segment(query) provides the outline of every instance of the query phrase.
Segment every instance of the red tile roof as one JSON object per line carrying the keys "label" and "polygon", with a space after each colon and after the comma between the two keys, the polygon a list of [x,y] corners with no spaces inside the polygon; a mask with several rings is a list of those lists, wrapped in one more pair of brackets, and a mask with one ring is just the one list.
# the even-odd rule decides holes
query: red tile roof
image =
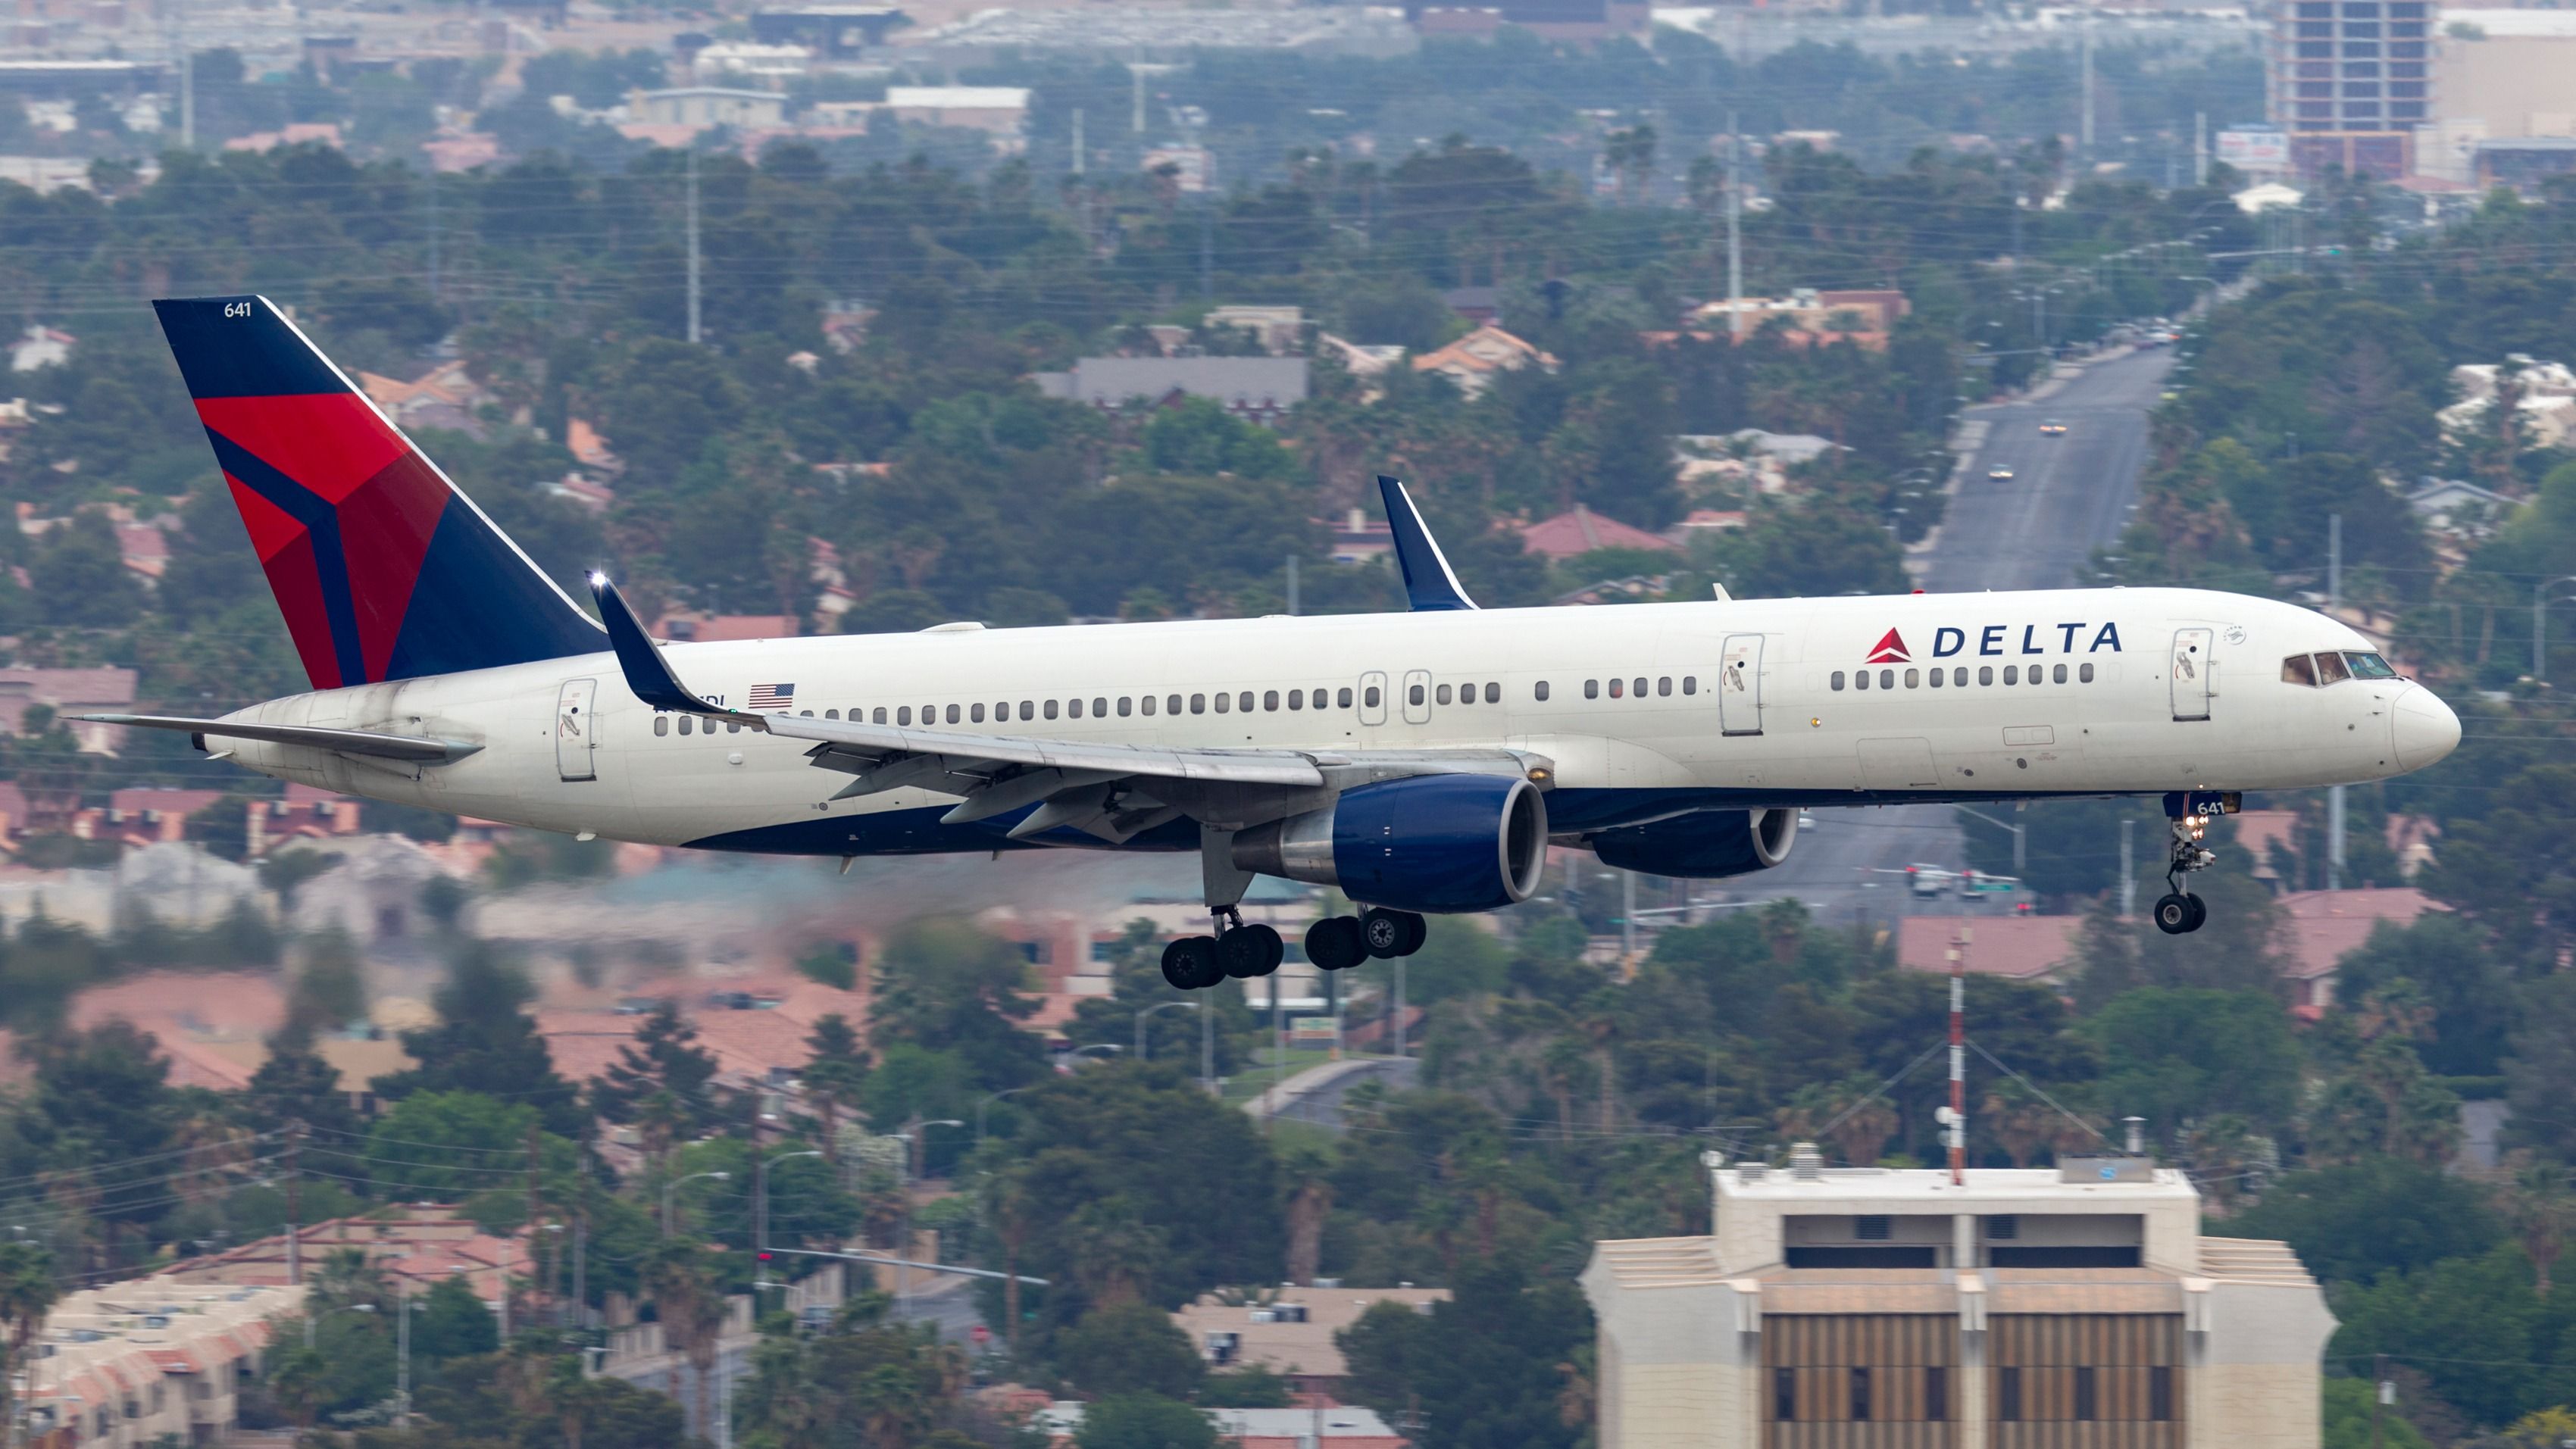
{"label": "red tile roof", "polygon": [[2073,959],[2083,918],[2076,916],[1910,916],[1899,920],[1898,963],[1905,968],[1946,973],[1949,969],[1948,951],[1964,928],[1971,938],[1965,949],[1964,964],[1969,974],[2028,979],[2042,978]]}
{"label": "red tile roof", "polygon": [[1679,552],[1679,546],[1661,536],[1595,513],[1579,503],[1572,511],[1525,526],[1520,533],[1525,551],[1559,561],[1606,547],[1664,552]]}
{"label": "red tile roof", "polygon": [[2396,887],[2286,893],[2278,903],[2291,922],[2290,934],[2296,960],[2290,974],[2303,980],[2331,974],[2342,957],[2364,944],[2378,923],[2385,921],[2402,926],[2442,907],[2414,887]]}

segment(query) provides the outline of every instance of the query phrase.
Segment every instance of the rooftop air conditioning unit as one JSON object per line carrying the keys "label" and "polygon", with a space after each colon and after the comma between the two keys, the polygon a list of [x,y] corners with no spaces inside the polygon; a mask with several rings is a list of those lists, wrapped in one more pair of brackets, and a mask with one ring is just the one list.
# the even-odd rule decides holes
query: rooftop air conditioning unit
{"label": "rooftop air conditioning unit", "polygon": [[1797,1180],[1811,1182],[1822,1180],[1823,1161],[1820,1151],[1814,1142],[1799,1142],[1793,1145],[1791,1165],[1793,1177]]}

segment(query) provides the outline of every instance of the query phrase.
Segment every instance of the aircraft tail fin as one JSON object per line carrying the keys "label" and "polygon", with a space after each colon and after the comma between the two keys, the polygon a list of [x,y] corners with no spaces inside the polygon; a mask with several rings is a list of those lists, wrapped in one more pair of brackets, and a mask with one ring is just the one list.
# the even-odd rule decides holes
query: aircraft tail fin
{"label": "aircraft tail fin", "polygon": [[1400,481],[1381,474],[1377,478],[1389,523],[1391,542],[1400,567],[1411,611],[1472,611],[1478,608],[1463,588]]}
{"label": "aircraft tail fin", "polygon": [[603,632],[264,296],[156,300],[156,311],[312,685],[324,689],[592,653],[608,647]]}

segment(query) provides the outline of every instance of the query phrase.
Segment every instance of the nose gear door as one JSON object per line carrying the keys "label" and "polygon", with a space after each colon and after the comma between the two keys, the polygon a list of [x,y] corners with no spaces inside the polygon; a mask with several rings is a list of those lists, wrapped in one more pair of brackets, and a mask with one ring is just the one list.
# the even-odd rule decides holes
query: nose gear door
{"label": "nose gear door", "polygon": [[556,749],[560,779],[568,782],[589,781],[596,779],[595,758],[596,742],[594,704],[596,681],[592,679],[565,680],[560,689],[556,713]]}
{"label": "nose gear door", "polygon": [[1730,736],[1749,736],[1762,734],[1760,688],[1763,636],[1758,634],[1729,635],[1724,641],[1717,683],[1722,734]]}
{"label": "nose gear door", "polygon": [[2209,628],[2183,628],[2175,632],[2170,663],[2170,692],[2172,716],[2176,721],[2199,721],[2209,719],[2213,660],[2214,631]]}

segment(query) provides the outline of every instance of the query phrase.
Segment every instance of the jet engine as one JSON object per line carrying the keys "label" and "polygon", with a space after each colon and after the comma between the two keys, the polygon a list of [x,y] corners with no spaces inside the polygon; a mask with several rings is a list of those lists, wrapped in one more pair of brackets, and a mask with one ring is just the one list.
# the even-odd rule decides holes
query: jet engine
{"label": "jet engine", "polygon": [[1668,877],[1723,878],[1777,866],[1788,858],[1797,836],[1797,811],[1790,809],[1760,809],[1748,811],[1698,811],[1642,825],[1597,832],[1589,842],[1599,859],[1609,866]]}
{"label": "jet engine", "polygon": [[1240,832],[1232,842],[1233,863],[1240,869],[1339,888],[1357,902],[1417,913],[1465,913],[1497,908],[1524,900],[1539,886],[1549,830],[1544,797],[1528,780],[1510,776],[1457,774],[1417,776],[1361,786],[1342,792],[1331,806]]}

